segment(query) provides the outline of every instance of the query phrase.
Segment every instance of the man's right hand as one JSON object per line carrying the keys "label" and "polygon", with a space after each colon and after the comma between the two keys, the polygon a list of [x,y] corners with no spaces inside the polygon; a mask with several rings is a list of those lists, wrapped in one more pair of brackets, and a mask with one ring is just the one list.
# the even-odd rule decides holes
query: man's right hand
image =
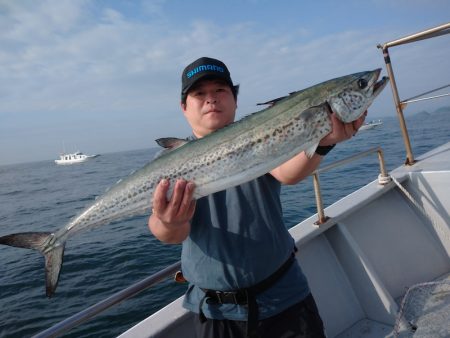
{"label": "man's right hand", "polygon": [[167,180],[163,178],[157,186],[154,192],[152,211],[148,224],[151,231],[159,240],[169,243],[180,243],[188,236],[190,229],[190,221],[193,216],[195,210],[196,202],[193,197],[195,186],[193,182],[188,182],[184,180],[178,180],[175,184],[171,197],[167,201],[167,194],[171,183]]}

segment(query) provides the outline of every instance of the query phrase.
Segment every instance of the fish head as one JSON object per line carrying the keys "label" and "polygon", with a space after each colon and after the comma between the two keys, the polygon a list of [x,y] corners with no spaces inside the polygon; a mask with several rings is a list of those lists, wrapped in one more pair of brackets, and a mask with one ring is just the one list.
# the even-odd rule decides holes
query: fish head
{"label": "fish head", "polygon": [[328,101],[332,111],[336,113],[338,117],[342,122],[347,123],[357,120],[367,109],[371,105],[373,101],[385,87],[389,79],[388,77],[383,77],[379,82],[378,79],[382,69],[374,69],[376,70],[358,73],[346,76],[340,91],[339,89],[336,94],[331,96]]}

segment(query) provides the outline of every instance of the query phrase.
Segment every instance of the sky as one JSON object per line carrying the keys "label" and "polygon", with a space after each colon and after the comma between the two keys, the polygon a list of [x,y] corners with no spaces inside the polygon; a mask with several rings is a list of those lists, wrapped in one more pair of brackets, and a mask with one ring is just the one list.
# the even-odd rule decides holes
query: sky
{"label": "sky", "polygon": [[[170,0],[139,1],[73,0],[0,0],[0,165],[54,159],[63,151],[70,152],[78,150],[88,154],[96,154],[156,147],[155,139],[162,137],[186,137],[192,133],[180,109],[181,72],[187,64],[202,56],[214,57],[225,62],[230,70],[233,82],[240,85],[237,119],[261,109],[254,105],[339,76],[381,67],[386,75],[382,54],[377,45],[450,21],[450,0],[343,0],[339,1],[235,0],[220,1]],[[405,99],[449,83],[450,65],[450,35],[390,49],[401,98]],[[369,117],[396,116],[389,85],[369,109]],[[450,105],[448,98],[420,103],[408,109],[410,113]]]}

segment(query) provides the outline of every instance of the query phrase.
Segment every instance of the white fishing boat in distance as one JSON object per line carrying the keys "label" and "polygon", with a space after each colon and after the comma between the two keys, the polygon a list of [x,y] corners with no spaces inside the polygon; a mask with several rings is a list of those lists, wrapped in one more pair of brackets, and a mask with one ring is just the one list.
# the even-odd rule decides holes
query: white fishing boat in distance
{"label": "white fishing boat in distance", "polygon": [[374,120],[369,122],[368,122],[363,125],[359,128],[359,131],[371,129],[379,126],[382,125],[382,121],[380,120],[376,121]]}
{"label": "white fishing boat in distance", "polygon": [[55,163],[59,165],[63,165],[74,164],[84,162],[88,160],[89,159],[96,157],[100,155],[90,155],[82,154],[84,153],[77,151],[79,152],[71,153],[63,153],[60,155],[60,159],[55,160]]}

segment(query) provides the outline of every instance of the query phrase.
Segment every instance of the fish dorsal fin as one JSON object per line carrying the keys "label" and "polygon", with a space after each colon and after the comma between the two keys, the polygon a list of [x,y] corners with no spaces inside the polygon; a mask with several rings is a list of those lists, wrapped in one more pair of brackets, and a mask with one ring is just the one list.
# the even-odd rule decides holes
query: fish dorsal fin
{"label": "fish dorsal fin", "polygon": [[168,137],[166,138],[160,138],[156,140],[155,140],[159,146],[163,147],[164,148],[172,150],[182,146],[183,145],[189,142],[188,140],[184,139],[176,138],[172,137]]}
{"label": "fish dorsal fin", "polygon": [[290,92],[289,95],[284,96],[273,99],[262,103],[258,103],[255,105],[269,105],[270,107],[276,104],[280,101],[290,96],[299,92],[300,91],[293,91],[295,92]]}

